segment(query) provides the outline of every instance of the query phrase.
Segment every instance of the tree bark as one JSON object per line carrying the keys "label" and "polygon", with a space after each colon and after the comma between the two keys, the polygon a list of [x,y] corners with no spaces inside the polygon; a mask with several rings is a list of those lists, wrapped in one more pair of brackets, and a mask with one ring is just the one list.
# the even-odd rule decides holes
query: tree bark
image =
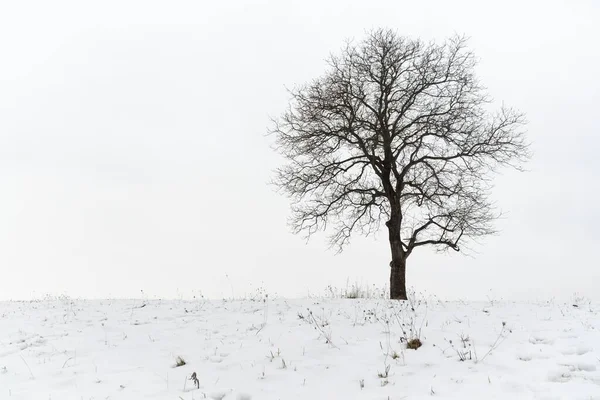
{"label": "tree bark", "polygon": [[390,220],[386,223],[389,233],[389,238],[392,260],[390,263],[390,298],[397,300],[407,300],[406,285],[406,263],[407,255],[402,246],[402,242],[400,236],[400,223],[401,219],[399,211],[393,209]]}
{"label": "tree bark", "polygon": [[402,257],[393,257],[390,265],[391,269],[390,274],[390,298],[397,300],[407,300],[406,285],[406,258]]}

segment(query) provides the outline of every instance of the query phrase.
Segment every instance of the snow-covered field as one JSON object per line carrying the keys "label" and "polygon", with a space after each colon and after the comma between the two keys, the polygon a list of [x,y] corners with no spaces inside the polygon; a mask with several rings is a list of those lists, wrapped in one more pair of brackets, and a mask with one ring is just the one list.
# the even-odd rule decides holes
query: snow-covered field
{"label": "snow-covered field", "polygon": [[[516,303],[493,301],[479,303],[445,302],[432,297],[417,296],[410,302],[396,302],[380,299],[317,298],[296,300],[272,299],[264,294],[243,300],[110,300],[98,301],[62,299],[0,303],[0,399],[86,400],[97,399],[319,399],[600,399],[600,305],[579,300],[575,303]],[[422,346],[416,350],[406,348],[406,340],[420,339]],[[195,372],[198,379],[198,389],[189,377]],[[185,361],[185,365],[175,367],[178,357]]]}

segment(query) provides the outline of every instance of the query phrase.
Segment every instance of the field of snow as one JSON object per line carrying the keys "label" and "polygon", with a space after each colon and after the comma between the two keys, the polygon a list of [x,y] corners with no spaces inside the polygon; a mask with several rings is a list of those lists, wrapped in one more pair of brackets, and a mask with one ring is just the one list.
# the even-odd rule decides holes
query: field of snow
{"label": "field of snow", "polygon": [[[445,302],[433,297],[416,296],[409,302],[368,299],[318,298],[296,300],[272,299],[264,294],[243,300],[114,300],[94,301],[63,298],[28,302],[0,302],[0,399],[18,400],[159,399],[383,399],[600,399],[600,305],[579,300],[575,302],[517,303],[493,301],[479,303]],[[407,349],[407,342],[417,345],[422,344],[418,349]],[[195,372],[197,383],[189,378]]]}

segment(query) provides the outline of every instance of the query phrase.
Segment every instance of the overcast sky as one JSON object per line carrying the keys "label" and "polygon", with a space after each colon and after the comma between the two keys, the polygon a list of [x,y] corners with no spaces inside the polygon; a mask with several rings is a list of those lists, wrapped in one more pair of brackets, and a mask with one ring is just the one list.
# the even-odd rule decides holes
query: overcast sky
{"label": "overcast sky", "polygon": [[281,113],[289,100],[285,89],[321,75],[329,52],[338,52],[346,38],[360,39],[368,28],[395,28],[401,35],[441,40],[455,33],[466,34],[479,60],[478,75],[496,101],[526,111],[534,155],[527,173],[507,172],[498,178],[494,198],[506,216],[496,224],[501,233],[484,241],[473,256],[437,255],[421,248],[408,260],[408,286],[448,299],[524,298],[569,298],[575,293],[599,300],[600,190],[600,51],[600,4],[596,1],[324,1],[118,1],[1,1],[0,10],[0,299],[24,299],[52,294],[89,297],[118,297],[241,296],[263,286],[268,292],[292,297],[324,293],[326,286],[345,287],[348,282],[382,287],[389,281],[389,251],[385,233],[364,240],[358,236],[341,256],[329,250],[323,236],[315,236],[310,243],[289,233],[286,219],[289,213],[288,201],[266,184],[280,160],[270,147],[273,138],[265,136],[270,117]]}

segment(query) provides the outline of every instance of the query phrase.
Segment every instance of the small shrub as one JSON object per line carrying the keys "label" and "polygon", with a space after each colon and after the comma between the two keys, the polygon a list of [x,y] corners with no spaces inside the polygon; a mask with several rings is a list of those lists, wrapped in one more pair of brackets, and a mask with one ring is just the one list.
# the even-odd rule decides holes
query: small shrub
{"label": "small shrub", "polygon": [[390,367],[391,367],[390,365],[386,365],[383,374],[382,372],[378,372],[378,377],[382,379],[387,379],[389,375]]}
{"label": "small shrub", "polygon": [[175,367],[179,367],[183,366],[187,364],[185,360],[180,356],[177,356],[176,360]]}
{"label": "small shrub", "polygon": [[418,338],[414,338],[407,341],[407,349],[411,349],[416,350],[422,346],[422,343],[420,339]]}
{"label": "small shrub", "polygon": [[346,288],[346,289],[343,294],[342,297],[348,299],[356,299],[363,298],[367,297],[366,293],[364,292],[358,284],[354,284],[350,288]]}

